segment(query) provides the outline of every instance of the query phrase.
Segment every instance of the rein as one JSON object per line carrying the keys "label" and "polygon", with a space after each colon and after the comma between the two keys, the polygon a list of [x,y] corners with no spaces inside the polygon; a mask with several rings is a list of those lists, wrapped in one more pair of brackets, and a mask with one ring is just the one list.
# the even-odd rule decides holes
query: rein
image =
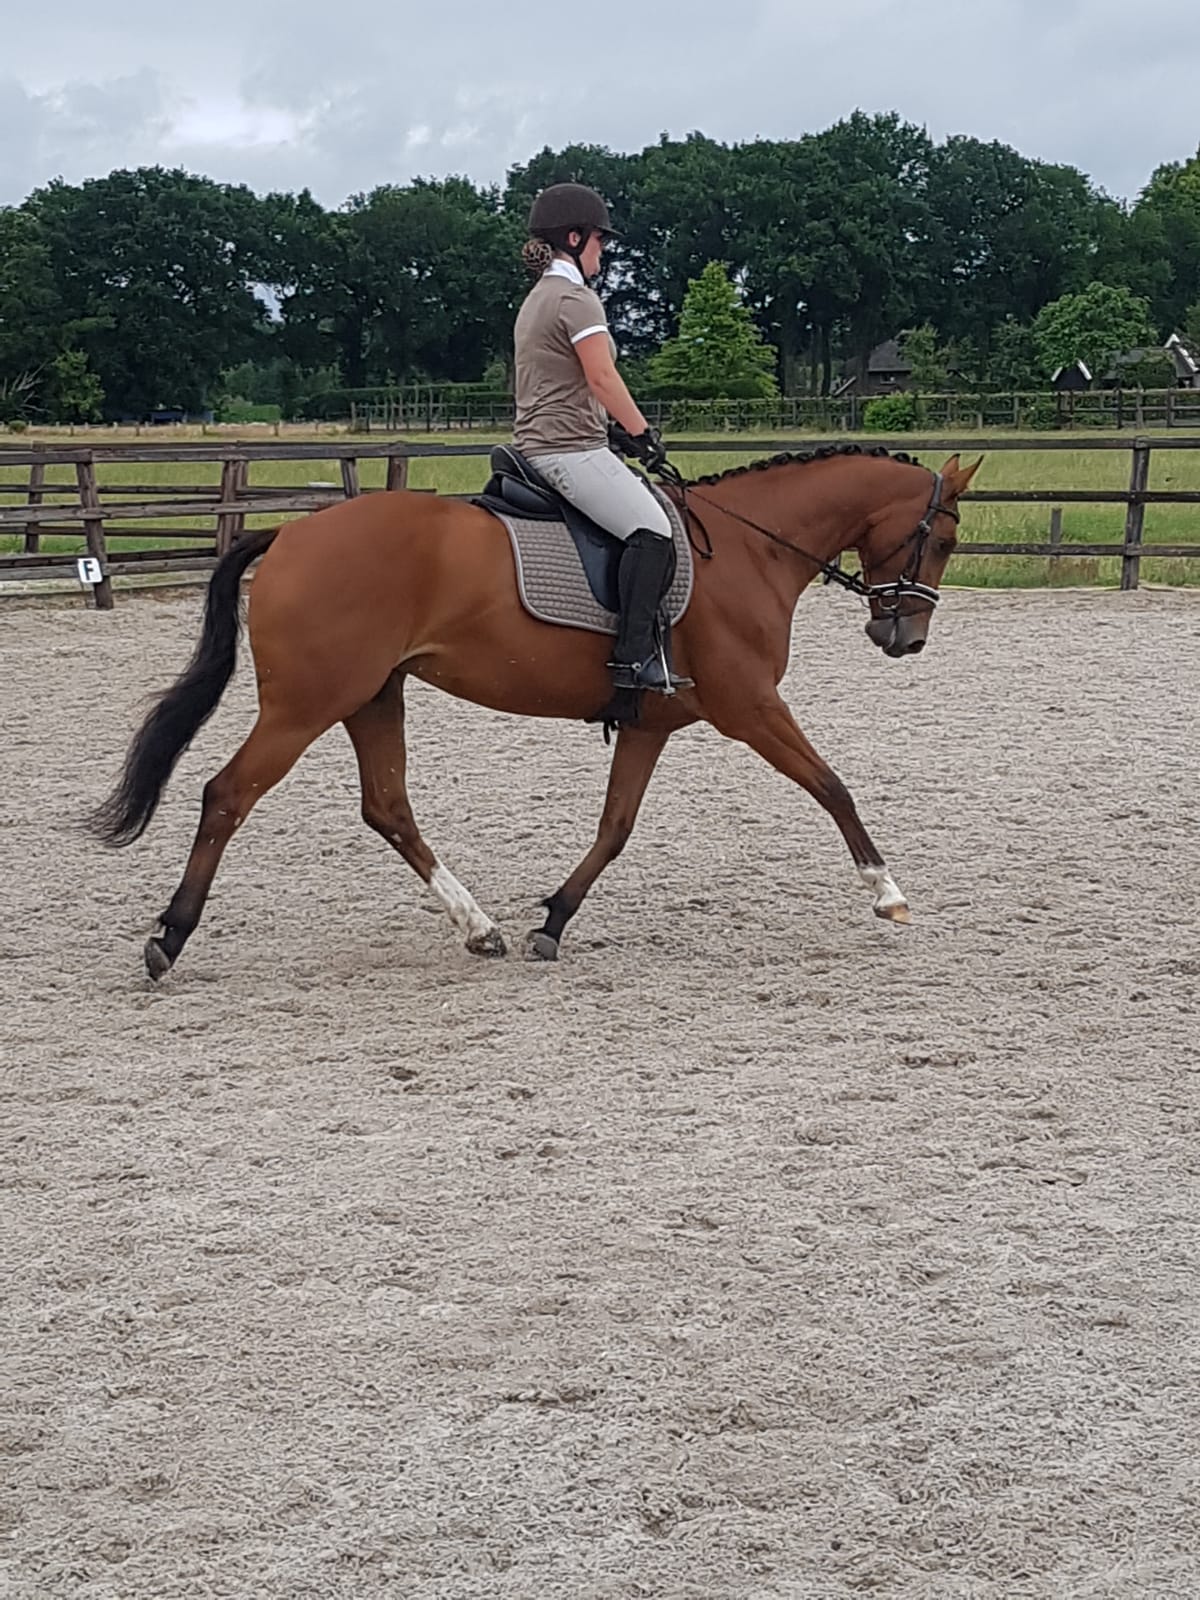
{"label": "rein", "polygon": [[[883,583],[868,582],[864,571],[852,574],[843,571],[837,560],[829,561],[816,557],[774,531],[698,493],[672,464],[664,462],[657,473],[679,496],[689,542],[700,559],[711,560],[714,554],[711,538],[703,521],[691,506],[689,498],[696,499],[747,527],[793,554],[810,562],[823,573],[826,583],[832,582],[868,601],[878,601],[882,610],[896,611],[902,598],[910,596],[924,602],[932,609],[940,600],[938,589],[917,580],[926,544],[936,515],[947,515],[957,524],[961,521],[958,513],[942,504],[943,474],[931,471],[934,482],[930,500],[925,513],[915,529],[892,550],[880,565],[885,565],[910,543],[914,545],[913,554],[899,578]],[[693,521],[704,539],[703,547],[698,544],[692,534]]]}

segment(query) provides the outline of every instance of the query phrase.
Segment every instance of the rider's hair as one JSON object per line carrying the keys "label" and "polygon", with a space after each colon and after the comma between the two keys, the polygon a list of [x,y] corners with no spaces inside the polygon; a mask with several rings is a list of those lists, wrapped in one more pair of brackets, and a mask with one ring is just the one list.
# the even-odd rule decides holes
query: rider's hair
{"label": "rider's hair", "polygon": [[522,250],[522,261],[526,271],[532,278],[540,278],[549,267],[554,257],[554,248],[547,239],[539,237],[533,237],[526,241]]}

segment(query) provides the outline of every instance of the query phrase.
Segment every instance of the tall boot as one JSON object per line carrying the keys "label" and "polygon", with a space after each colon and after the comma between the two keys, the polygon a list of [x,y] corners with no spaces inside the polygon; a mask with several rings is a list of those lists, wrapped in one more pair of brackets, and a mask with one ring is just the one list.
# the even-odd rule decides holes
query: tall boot
{"label": "tall boot", "polygon": [[638,691],[646,689],[669,695],[681,688],[691,687],[692,680],[676,676],[671,669],[669,621],[663,612],[662,602],[675,576],[676,556],[673,540],[640,528],[626,541],[617,576],[620,610],[618,631],[610,666],[616,691]]}

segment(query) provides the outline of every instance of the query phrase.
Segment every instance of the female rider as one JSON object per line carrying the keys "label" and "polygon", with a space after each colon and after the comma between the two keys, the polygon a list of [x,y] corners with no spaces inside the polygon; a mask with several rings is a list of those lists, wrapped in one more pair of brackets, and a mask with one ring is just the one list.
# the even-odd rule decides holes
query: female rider
{"label": "female rider", "polygon": [[536,281],[522,305],[515,324],[515,445],[555,490],[625,544],[618,571],[619,625],[611,662],[614,690],[649,689],[668,694],[689,683],[670,672],[668,626],[659,611],[674,574],[675,556],[669,517],[643,477],[626,467],[609,446],[609,417],[615,423],[614,438],[652,470],[666,462],[661,439],[633,400],[615,365],[616,352],[602,303],[588,282],[599,273],[603,247],[614,234],[607,205],[592,188],[565,182],[542,190],[532,205],[523,260]]}

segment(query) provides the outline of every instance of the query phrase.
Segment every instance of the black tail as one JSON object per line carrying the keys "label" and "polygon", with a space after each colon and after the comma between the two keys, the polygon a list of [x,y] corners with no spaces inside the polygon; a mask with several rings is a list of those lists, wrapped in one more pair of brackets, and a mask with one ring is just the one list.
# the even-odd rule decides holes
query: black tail
{"label": "black tail", "polygon": [[248,534],[219,561],[210,581],[202,633],[191,661],[176,683],[160,697],[130,746],[118,787],[87,820],[89,826],[105,843],[115,846],[129,845],[142,835],[155,813],[163,791],[179,757],[216,708],[235,668],[240,624],[239,594],[241,577],[249,565],[269,547],[279,530],[273,527]]}

